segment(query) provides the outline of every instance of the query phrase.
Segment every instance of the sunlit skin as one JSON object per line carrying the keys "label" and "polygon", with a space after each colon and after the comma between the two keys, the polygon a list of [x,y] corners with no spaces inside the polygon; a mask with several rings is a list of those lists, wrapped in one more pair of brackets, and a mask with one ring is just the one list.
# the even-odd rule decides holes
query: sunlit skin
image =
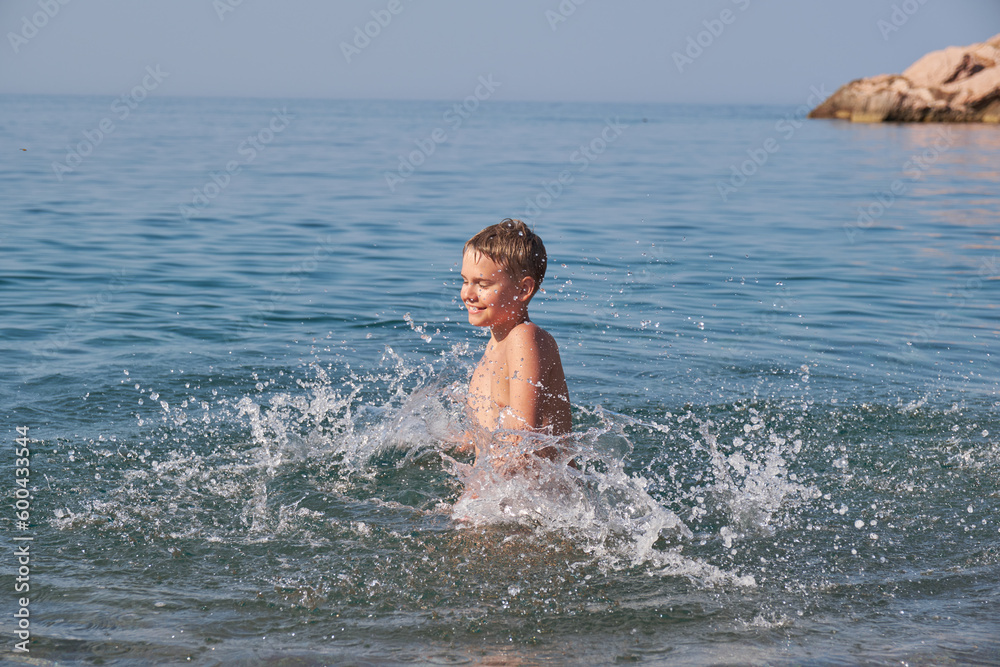
{"label": "sunlit skin", "polygon": [[[553,337],[528,319],[528,304],[536,289],[535,281],[529,275],[516,280],[508,271],[488,257],[474,251],[468,251],[463,255],[461,299],[467,310],[470,324],[491,329],[491,338],[470,382],[468,405],[480,426],[487,430],[530,431],[554,435],[566,434],[572,429],[568,391],[557,345]],[[470,448],[473,443],[465,442],[464,448]],[[535,452],[548,456],[552,452]]]}

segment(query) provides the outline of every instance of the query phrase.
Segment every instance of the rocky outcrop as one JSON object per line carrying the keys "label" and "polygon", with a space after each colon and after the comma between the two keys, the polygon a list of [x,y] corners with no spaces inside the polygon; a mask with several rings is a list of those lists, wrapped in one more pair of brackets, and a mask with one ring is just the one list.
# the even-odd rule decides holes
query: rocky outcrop
{"label": "rocky outcrop", "polygon": [[843,86],[808,115],[812,118],[837,118],[860,122],[973,122],[1000,123],[1000,34],[985,42],[965,47],[951,47],[924,55],[900,75],[882,75],[853,81]]}

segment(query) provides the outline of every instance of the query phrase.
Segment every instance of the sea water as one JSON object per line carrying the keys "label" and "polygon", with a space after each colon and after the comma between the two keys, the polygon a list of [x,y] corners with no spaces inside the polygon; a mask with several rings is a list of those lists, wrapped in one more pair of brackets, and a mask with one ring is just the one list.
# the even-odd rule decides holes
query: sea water
{"label": "sea water", "polygon": [[[1000,373],[1000,226],[1000,135],[995,127],[870,125],[805,120],[804,108],[487,102],[455,115],[453,102],[413,102],[148,98],[122,118],[113,98],[0,97],[3,189],[0,414],[4,420],[3,659],[27,664],[240,663],[302,664],[867,664],[1000,662]],[[547,243],[550,269],[530,313],[559,343],[573,405],[574,431],[555,462],[541,459],[522,474],[458,453],[453,445],[470,426],[463,409],[465,384],[487,338],[468,325],[458,298],[461,243],[481,228],[509,216],[527,219]]]}

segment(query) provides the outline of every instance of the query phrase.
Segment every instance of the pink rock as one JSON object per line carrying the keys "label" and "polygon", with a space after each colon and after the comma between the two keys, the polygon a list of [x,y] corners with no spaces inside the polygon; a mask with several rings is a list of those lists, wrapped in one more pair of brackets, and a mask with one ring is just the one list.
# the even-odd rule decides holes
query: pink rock
{"label": "pink rock", "polygon": [[985,42],[965,47],[951,47],[925,55],[899,75],[881,75],[853,81],[843,86],[808,115],[812,118],[837,118],[860,122],[975,122],[1000,123],[1000,34]]}

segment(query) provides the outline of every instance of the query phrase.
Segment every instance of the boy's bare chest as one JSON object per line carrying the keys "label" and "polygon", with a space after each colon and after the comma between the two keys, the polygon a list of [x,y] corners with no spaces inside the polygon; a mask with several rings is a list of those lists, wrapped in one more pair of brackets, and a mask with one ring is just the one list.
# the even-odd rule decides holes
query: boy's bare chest
{"label": "boy's bare chest", "polygon": [[469,388],[470,399],[474,402],[474,406],[479,411],[485,409],[491,412],[509,405],[509,382],[506,361],[501,349],[491,345],[487,349],[472,375]]}

